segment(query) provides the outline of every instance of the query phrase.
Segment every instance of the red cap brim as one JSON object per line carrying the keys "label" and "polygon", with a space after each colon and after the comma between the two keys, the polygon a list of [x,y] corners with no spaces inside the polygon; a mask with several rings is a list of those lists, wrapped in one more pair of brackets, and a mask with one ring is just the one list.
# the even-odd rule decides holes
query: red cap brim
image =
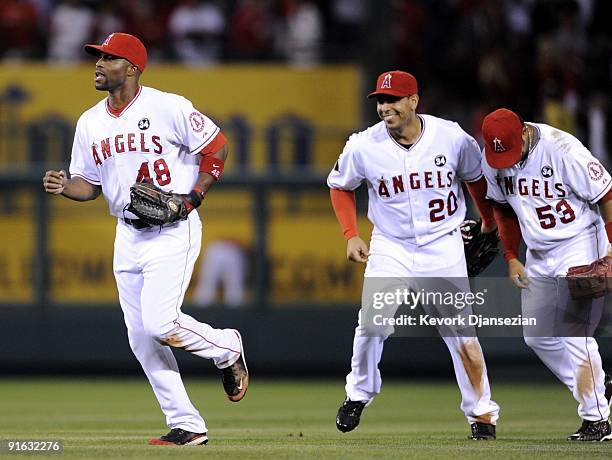
{"label": "red cap brim", "polygon": [[129,60],[128,58],[122,55],[123,53],[118,50],[114,50],[112,47],[100,45],[95,45],[89,44],[84,46],[84,50],[89,54],[94,56],[99,57],[103,54],[107,54],[113,56],[124,59]]}
{"label": "red cap brim", "polygon": [[409,94],[404,94],[403,92],[395,91],[391,89],[387,90],[380,90],[372,92],[368,94],[367,98],[371,98],[381,94],[394,96],[397,97],[407,97],[411,95]]}
{"label": "red cap brim", "polygon": [[520,161],[522,155],[521,148],[520,144],[514,148],[501,153],[496,152],[491,150],[489,146],[485,144],[485,154],[486,160],[488,164],[491,168],[498,169],[502,169],[509,168],[513,166]]}
{"label": "red cap brim", "polygon": [[143,72],[139,65],[133,62],[127,57],[125,52],[119,49],[116,49],[111,46],[106,45],[100,45],[88,44],[84,46],[84,50],[89,54],[98,57],[102,54],[106,54],[127,60],[137,67]]}

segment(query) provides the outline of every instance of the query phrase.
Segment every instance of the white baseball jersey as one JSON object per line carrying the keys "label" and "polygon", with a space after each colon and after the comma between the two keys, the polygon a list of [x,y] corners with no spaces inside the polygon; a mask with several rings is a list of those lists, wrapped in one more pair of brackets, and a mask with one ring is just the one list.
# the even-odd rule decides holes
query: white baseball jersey
{"label": "white baseball jersey", "polygon": [[487,164],[486,159],[482,162],[484,172],[488,185],[488,197],[498,202],[510,204],[518,217],[523,238],[529,250],[542,250],[551,249],[564,240],[571,238],[583,232],[601,217],[595,203],[607,193],[612,186],[612,181],[610,175],[596,158],[574,136],[545,124],[530,123],[538,133],[537,140],[525,161],[510,168],[498,170],[492,168]]}
{"label": "white baseball jersey", "polygon": [[390,136],[383,121],[363,131],[352,135],[348,140],[334,168],[329,174],[327,182],[330,189],[355,190],[365,179],[367,183],[369,197],[368,218],[374,225],[374,233],[380,233],[407,240],[419,245],[423,245],[457,228],[464,221],[466,206],[459,180],[470,182],[478,179],[482,176],[479,144],[456,123],[428,115],[418,115],[423,124],[420,137],[407,149]]}
{"label": "white baseball jersey", "polygon": [[109,111],[106,98],[84,113],[78,121],[72,151],[70,170],[71,176],[78,176],[90,183],[101,186],[112,215],[123,218],[123,209],[130,201],[130,186],[145,179],[150,179],[164,190],[180,193],[190,193],[197,179],[199,168],[199,152],[215,138],[219,129],[210,119],[195,109],[190,101],[181,96],[141,86],[136,96],[117,117]]}

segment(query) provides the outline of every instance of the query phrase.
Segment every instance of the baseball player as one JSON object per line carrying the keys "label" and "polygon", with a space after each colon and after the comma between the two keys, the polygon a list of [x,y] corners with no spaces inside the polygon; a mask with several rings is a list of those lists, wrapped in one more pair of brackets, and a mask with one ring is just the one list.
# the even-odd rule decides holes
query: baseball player
{"label": "baseball player", "polygon": [[[522,315],[543,319],[545,329],[554,319],[554,314],[568,306],[569,296],[564,277],[569,267],[590,263],[610,253],[609,243],[612,239],[612,178],[597,159],[572,135],[544,124],[523,122],[515,112],[501,108],[484,117],[482,130],[485,141],[483,168],[488,185],[488,196],[495,201],[494,210],[509,270],[509,275],[515,285],[522,289]],[[587,333],[582,337],[544,336],[538,332],[525,329],[525,340],[549,369],[568,387],[578,402],[578,412],[583,421],[581,427],[566,439],[573,441],[603,441],[612,439],[612,433],[608,419],[610,411],[605,392],[604,374],[596,340]],[[528,249],[525,267],[518,258],[521,235]],[[596,312],[594,303],[586,308],[588,314]]]}
{"label": "baseball player", "polygon": [[[461,233],[458,229],[464,220],[467,209],[460,181],[466,182],[483,219],[483,232],[496,230],[491,209],[485,204],[486,182],[482,177],[479,145],[455,123],[428,115],[416,114],[419,100],[417,82],[413,75],[400,71],[388,71],[378,77],[375,91],[368,95],[377,99],[377,113],[382,121],[365,130],[351,135],[328,178],[333,207],[347,241],[347,257],[350,261],[366,263],[364,289],[368,280],[379,278],[407,280],[415,290],[419,290],[418,279],[446,277],[455,280],[457,289],[467,292],[469,288]],[[495,427],[500,408],[491,398],[485,362],[478,339],[474,336],[450,336],[443,337],[450,352],[462,398],[461,408],[471,426],[471,439],[495,439]],[[346,379],[346,398],[338,411],[336,422],[339,431],[347,432],[357,428],[363,410],[381,390],[381,376],[378,367],[385,339],[394,331],[390,330],[373,337],[360,319],[354,337],[351,370]],[[354,192],[364,180],[367,184],[369,199],[368,217],[374,226],[369,247],[358,235]],[[368,307],[363,300],[359,318]]]}
{"label": "baseball player", "polygon": [[[249,379],[241,337],[238,331],[231,329],[216,329],[183,313],[181,306],[201,245],[202,226],[196,209],[213,183],[220,178],[228,151],[225,137],[211,120],[193,107],[192,103],[183,97],[140,85],[139,79],[147,64],[146,48],[136,36],[114,32],[100,45],[86,45],[85,50],[98,58],[95,68],[95,89],[109,92],[107,97],[82,114],[77,123],[70,165],[70,177],[63,171],[47,171],[43,179],[45,191],[77,201],[94,200],[102,193],[108,203],[111,215],[117,218],[113,268],[131,347],[146,374],[165,416],[170,432],[160,438],[149,440],[149,444],[192,445],[206,444],[208,440],[205,422],[190,401],[183,384],[171,347],[183,349],[203,358],[211,359],[222,372],[224,389],[230,401],[240,401],[246,393]],[[168,226],[152,227],[127,211],[130,201],[130,186],[144,180],[180,194],[189,212],[187,218]]]}

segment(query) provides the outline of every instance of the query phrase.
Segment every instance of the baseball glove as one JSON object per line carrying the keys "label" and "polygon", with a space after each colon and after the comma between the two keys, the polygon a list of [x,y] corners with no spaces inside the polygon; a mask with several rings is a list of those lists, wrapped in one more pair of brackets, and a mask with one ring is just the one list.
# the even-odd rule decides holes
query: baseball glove
{"label": "baseball glove", "polygon": [[164,191],[152,183],[148,182],[136,183],[130,188],[130,204],[127,209],[145,222],[152,226],[161,226],[185,219],[187,218],[188,212],[183,195]]}
{"label": "baseball glove", "polygon": [[464,221],[460,228],[462,233],[463,242],[468,274],[470,278],[478,275],[488,267],[499,253],[498,247],[499,237],[497,231],[486,233],[481,233],[481,219],[477,221],[471,220]]}
{"label": "baseball glove", "polygon": [[566,277],[570,293],[573,299],[579,299],[598,298],[603,296],[612,290],[612,257],[606,256],[588,265],[574,266],[569,269]]}

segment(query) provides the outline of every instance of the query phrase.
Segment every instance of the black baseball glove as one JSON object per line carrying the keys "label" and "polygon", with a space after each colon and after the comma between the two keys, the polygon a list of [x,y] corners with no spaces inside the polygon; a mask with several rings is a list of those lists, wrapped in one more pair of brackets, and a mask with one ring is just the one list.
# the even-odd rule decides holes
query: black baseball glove
{"label": "black baseball glove", "polygon": [[472,277],[476,276],[486,269],[493,261],[499,252],[498,248],[499,238],[497,230],[486,234],[481,232],[481,219],[477,221],[471,220],[464,221],[460,228],[462,233],[468,276]]}
{"label": "black baseball glove", "polygon": [[130,198],[131,202],[127,209],[145,222],[152,226],[162,226],[166,224],[170,224],[187,218],[188,210],[185,202],[184,195],[164,191],[152,183],[148,182],[136,183],[130,188]]}

